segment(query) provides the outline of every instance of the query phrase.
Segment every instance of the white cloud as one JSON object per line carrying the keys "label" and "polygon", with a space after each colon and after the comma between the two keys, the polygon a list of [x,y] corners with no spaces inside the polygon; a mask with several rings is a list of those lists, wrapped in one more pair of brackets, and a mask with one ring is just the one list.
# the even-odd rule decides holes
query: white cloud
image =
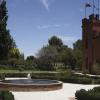
{"label": "white cloud", "polygon": [[47,11],[49,11],[49,0],[40,0],[45,8],[46,8]]}
{"label": "white cloud", "polygon": [[53,24],[51,25],[39,25],[38,24],[37,29],[43,29],[54,28],[67,27],[70,25],[68,24]]}
{"label": "white cloud", "polygon": [[72,41],[73,42],[77,40],[78,38],[79,40],[79,37],[73,36],[58,36],[59,38],[63,40],[63,42],[71,42]]}
{"label": "white cloud", "polygon": [[58,34],[58,37],[65,43],[63,44],[67,44],[69,47],[73,48],[73,42],[74,44],[76,40],[77,42],[77,40],[82,38],[81,37],[73,36],[61,36],[63,35],[59,36]]}

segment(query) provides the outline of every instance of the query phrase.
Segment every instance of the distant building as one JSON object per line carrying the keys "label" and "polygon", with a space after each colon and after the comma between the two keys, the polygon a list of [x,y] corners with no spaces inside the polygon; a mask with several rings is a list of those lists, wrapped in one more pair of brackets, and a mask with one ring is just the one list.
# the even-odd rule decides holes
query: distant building
{"label": "distant building", "polygon": [[91,73],[95,72],[94,71],[94,67],[95,63],[99,60],[100,62],[100,23],[99,16],[100,15],[96,14],[97,15],[93,14],[88,17],[90,18],[84,18],[82,21],[82,33],[83,45],[82,43],[83,47],[83,59],[82,66],[83,70],[87,70]]}

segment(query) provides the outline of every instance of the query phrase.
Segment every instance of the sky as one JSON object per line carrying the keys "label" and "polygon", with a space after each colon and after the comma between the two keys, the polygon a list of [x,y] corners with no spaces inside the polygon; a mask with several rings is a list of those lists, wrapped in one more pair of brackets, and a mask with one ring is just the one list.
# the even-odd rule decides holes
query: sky
{"label": "sky", "polygon": [[44,46],[47,45],[48,41],[49,38],[55,35],[62,39],[64,43],[70,47],[72,47],[74,42],[82,37],[82,27],[81,29],[82,24],[81,22],[84,17],[84,7],[86,0],[6,0],[7,2],[8,14],[9,18],[8,21],[8,25],[7,27],[10,31],[12,36],[16,42],[17,45],[21,52],[25,54],[25,56],[34,55]]}

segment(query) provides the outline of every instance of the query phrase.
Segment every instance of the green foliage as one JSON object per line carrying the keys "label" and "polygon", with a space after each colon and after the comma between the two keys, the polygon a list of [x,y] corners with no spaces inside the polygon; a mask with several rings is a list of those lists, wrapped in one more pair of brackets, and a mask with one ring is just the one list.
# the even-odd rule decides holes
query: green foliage
{"label": "green foliage", "polygon": [[67,77],[62,80],[65,82],[73,83],[80,84],[91,84],[92,83],[92,79],[90,78],[83,77],[79,77],[71,75],[70,77]]}
{"label": "green foliage", "polygon": [[82,40],[78,40],[73,44],[74,50],[82,50]]}
{"label": "green foliage", "polygon": [[81,69],[82,65],[82,40],[77,40],[73,45],[74,49],[73,47],[73,54],[75,61],[75,67],[79,69]]}
{"label": "green foliage", "polygon": [[11,92],[5,91],[0,91],[0,100],[15,100],[14,97]]}
{"label": "green foliage", "polygon": [[4,77],[27,77],[27,73],[23,73],[19,72],[17,73],[18,72],[14,73],[13,72],[11,73],[0,73],[1,78]]}
{"label": "green foliage", "polygon": [[56,36],[52,36],[49,40],[49,42],[48,40],[49,45],[54,46],[59,46],[63,45],[63,43],[61,39]]}
{"label": "green foliage", "polygon": [[53,66],[54,70],[57,71],[62,71],[66,70],[66,66],[62,63],[55,63]]}
{"label": "green foliage", "polygon": [[37,57],[37,63],[39,67],[40,65],[40,70],[42,68],[44,70],[52,70],[52,65],[55,61],[57,55],[57,51],[55,47],[53,46],[47,46],[45,47],[44,47],[38,52]]}
{"label": "green foliage", "polygon": [[37,61],[36,57],[32,56],[28,56],[26,59],[25,64],[25,69],[26,69],[30,70],[29,69],[35,70],[37,65]]}
{"label": "green foliage", "polygon": [[36,79],[50,79],[59,80],[64,82],[71,83],[84,84],[91,84],[92,83],[92,79],[87,77],[82,77],[74,76],[71,71],[72,70],[68,70],[64,71],[52,73],[47,72],[43,73],[39,72],[41,73],[33,73],[31,74],[31,78]]}
{"label": "green foliage", "polygon": [[9,29],[8,31],[6,27],[7,25],[7,20],[8,18],[7,13],[6,2],[7,1],[3,0],[0,5],[0,60],[7,59],[8,59],[9,55],[9,53],[10,49],[16,46],[14,41],[10,34]]}
{"label": "green foliage", "polygon": [[[81,63],[80,60],[81,60],[79,51],[76,55],[74,54],[77,53],[72,50],[74,49],[68,48],[68,46],[63,44],[62,40],[57,37],[58,36],[52,36],[54,37],[50,37],[52,38],[48,40],[49,45],[45,46],[42,48],[40,50],[37,54],[37,62],[38,66],[42,66],[39,68],[42,69],[42,67],[44,71],[44,69],[49,70],[55,70],[55,68],[53,67],[56,67],[51,65],[55,65],[57,63],[61,63],[65,66],[62,67],[67,66],[68,66],[73,69],[74,69],[76,65],[76,61],[77,63],[79,59],[79,65]],[[78,60],[77,58],[76,60],[76,56],[79,55]]]}
{"label": "green foliage", "polygon": [[76,91],[75,95],[77,100],[100,100],[100,87],[95,87],[94,89],[86,91],[87,90],[82,89],[78,91]]}
{"label": "green foliage", "polygon": [[26,61],[34,61],[35,59],[35,57],[33,56],[28,56],[26,59]]}
{"label": "green foliage", "polygon": [[9,52],[10,56],[10,58],[16,58],[16,59],[20,58],[20,53],[18,49],[14,47],[15,48],[11,48]]}
{"label": "green foliage", "polygon": [[41,73],[42,72],[38,73],[33,73],[31,74],[31,78],[36,79],[55,79],[53,80],[57,79],[57,75],[60,73],[51,73],[47,72]]}
{"label": "green foliage", "polygon": [[5,74],[1,74],[0,72],[0,80],[4,80],[5,78]]}
{"label": "green foliage", "polygon": [[80,91],[76,91],[75,95],[77,99],[78,100],[92,100],[87,98],[88,96],[86,90],[82,89]]}
{"label": "green foliage", "polygon": [[100,84],[100,79],[95,79],[94,82],[94,84]]}
{"label": "green foliage", "polygon": [[50,79],[61,80],[62,78],[66,78],[66,77],[71,75],[71,71],[69,70],[65,71],[57,72],[41,72],[41,71],[37,73],[35,73],[35,72],[31,74],[31,78],[36,79]]}

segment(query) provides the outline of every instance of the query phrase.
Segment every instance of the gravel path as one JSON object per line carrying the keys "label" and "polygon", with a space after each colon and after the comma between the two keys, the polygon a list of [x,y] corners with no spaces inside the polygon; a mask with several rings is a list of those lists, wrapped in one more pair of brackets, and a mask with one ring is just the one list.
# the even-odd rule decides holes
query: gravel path
{"label": "gravel path", "polygon": [[96,87],[100,85],[84,85],[74,84],[64,83],[63,85],[63,89],[55,91],[50,91],[44,92],[46,91],[40,92],[11,92],[14,94],[15,100],[74,100],[72,99],[76,96],[75,95],[76,90],[84,89],[88,90],[89,89],[93,89],[91,88]]}

